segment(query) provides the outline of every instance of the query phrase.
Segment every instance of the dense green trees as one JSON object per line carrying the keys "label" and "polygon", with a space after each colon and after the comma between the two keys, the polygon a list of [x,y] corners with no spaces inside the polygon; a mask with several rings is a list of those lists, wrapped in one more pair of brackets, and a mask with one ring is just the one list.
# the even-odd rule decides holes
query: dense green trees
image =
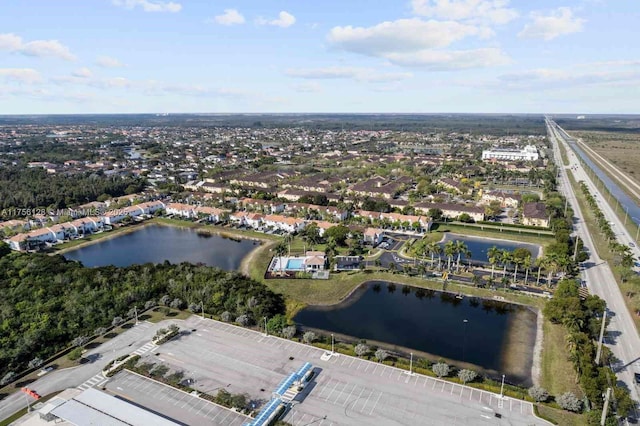
{"label": "dense green trees", "polygon": [[45,208],[64,208],[96,200],[103,194],[110,196],[121,196],[127,193],[142,191],[144,185],[144,180],[134,177],[104,176],[102,172],[94,173],[81,173],[67,176],[63,174],[48,174],[45,170],[37,168],[13,167],[2,167],[0,171],[0,209],[18,208],[22,209]]}
{"label": "dense green trees", "polygon": [[147,302],[156,300],[168,305],[178,301],[183,305],[204,303],[204,312],[219,315],[228,310],[232,318],[246,315],[249,325],[262,318],[284,313],[284,303],[282,297],[273,293],[262,284],[234,272],[228,272],[215,268],[185,263],[174,265],[167,263],[157,265],[149,264],[120,268],[113,267],[87,268],[76,262],[68,261],[62,257],[33,254],[11,253],[0,258],[0,323],[0,378],[8,372],[23,370],[34,357],[46,358],[69,344],[77,337],[93,335],[96,329],[120,322],[134,305],[141,309]]}
{"label": "dense green trees", "polygon": [[[592,408],[601,409],[603,405],[603,394],[607,387],[613,387],[617,400],[617,411],[619,415],[625,416],[631,408],[632,404],[628,391],[617,386],[615,375],[608,366],[595,365],[596,346],[600,331],[602,314],[606,306],[605,302],[597,296],[589,295],[585,298],[581,298],[579,294],[579,287],[575,280],[564,280],[559,282],[553,297],[546,305],[544,309],[544,314],[551,322],[564,325],[568,332],[567,341],[567,346],[569,350],[569,359],[573,364],[577,374],[577,378],[583,391],[591,403]],[[565,409],[574,410],[575,405],[568,404],[564,407],[559,399],[564,398],[568,401],[573,400],[565,395],[557,397],[557,402]],[[608,364],[606,358],[609,352],[605,351],[604,365]]]}

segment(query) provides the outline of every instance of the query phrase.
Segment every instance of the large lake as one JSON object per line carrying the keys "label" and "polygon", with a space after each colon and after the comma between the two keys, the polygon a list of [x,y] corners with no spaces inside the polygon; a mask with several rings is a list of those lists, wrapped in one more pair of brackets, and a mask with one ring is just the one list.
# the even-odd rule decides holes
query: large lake
{"label": "large lake", "polygon": [[120,266],[128,266],[133,264],[154,263],[161,263],[167,260],[172,263],[188,262],[193,263],[201,263],[211,266],[219,267],[226,270],[237,270],[240,266],[242,259],[260,243],[255,241],[243,239],[239,240],[232,240],[215,234],[203,235],[189,228],[185,228],[153,224],[136,229],[132,232],[103,240],[68,252],[64,254],[65,258],[82,262],[86,266],[91,267],[111,265]]}
{"label": "large lake", "polygon": [[496,377],[506,373],[508,382],[529,385],[536,330],[536,312],[521,306],[497,301],[466,297],[458,300],[453,294],[382,282],[367,282],[360,287],[342,303],[331,306],[311,306],[303,309],[293,319],[304,327],[322,330],[340,335],[348,340],[366,339],[370,345],[379,344],[400,352],[421,352],[435,361],[440,357],[457,363],[462,361],[481,368],[484,372]]}
{"label": "large lake", "polygon": [[[536,259],[540,254],[541,248],[539,245],[498,239],[491,239],[482,237],[466,236],[450,233],[445,233],[444,237],[439,244],[444,250],[444,246],[447,241],[454,241],[458,240],[464,242],[467,246],[471,253],[470,259],[475,262],[488,263],[488,259],[487,252],[492,246],[496,246],[498,249],[512,251],[517,248],[526,248],[532,255],[532,260]],[[461,260],[466,260],[466,256],[461,256]],[[442,254],[443,259],[446,257]]]}

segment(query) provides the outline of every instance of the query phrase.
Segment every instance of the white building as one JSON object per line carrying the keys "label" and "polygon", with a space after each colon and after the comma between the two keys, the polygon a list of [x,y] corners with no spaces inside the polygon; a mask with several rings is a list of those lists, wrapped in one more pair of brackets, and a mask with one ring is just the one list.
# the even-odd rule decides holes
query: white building
{"label": "white building", "polygon": [[482,160],[512,161],[537,161],[539,157],[538,151],[536,147],[532,145],[527,145],[521,150],[509,150],[505,149],[487,150],[483,150],[482,156]]}

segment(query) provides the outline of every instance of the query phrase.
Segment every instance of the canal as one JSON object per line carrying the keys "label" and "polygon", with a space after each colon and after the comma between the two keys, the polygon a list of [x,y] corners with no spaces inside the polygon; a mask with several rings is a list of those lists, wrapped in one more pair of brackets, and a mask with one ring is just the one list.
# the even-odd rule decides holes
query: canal
{"label": "canal", "polygon": [[417,352],[433,360],[443,358],[458,365],[463,362],[494,377],[506,374],[509,382],[526,385],[531,384],[531,368],[535,341],[537,316],[534,311],[525,307],[504,302],[470,297],[458,298],[454,294],[376,281],[363,284],[340,304],[329,306],[311,306],[301,310],[293,320],[304,327],[337,334],[354,343],[363,338],[371,345],[379,345],[401,353]]}
{"label": "canal", "polygon": [[255,241],[243,239],[230,239],[214,234],[203,234],[188,228],[152,224],[139,228],[132,232],[105,239],[65,253],[65,258],[82,262],[85,266],[92,267],[111,265],[122,267],[134,264],[171,262],[176,263],[187,262],[194,263],[201,263],[231,271],[239,269],[242,259],[260,243]]}

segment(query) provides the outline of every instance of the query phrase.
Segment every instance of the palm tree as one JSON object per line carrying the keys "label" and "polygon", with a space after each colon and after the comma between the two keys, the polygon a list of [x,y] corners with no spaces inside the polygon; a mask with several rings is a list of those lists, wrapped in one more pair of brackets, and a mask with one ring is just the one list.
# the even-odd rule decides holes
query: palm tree
{"label": "palm tree", "polygon": [[548,272],[547,285],[550,286],[551,284],[551,279],[553,275],[561,271],[564,271],[569,264],[569,260],[567,256],[559,254],[552,252],[546,254],[544,262],[546,266]]}
{"label": "palm tree", "polygon": [[282,257],[286,252],[287,254],[287,245],[284,239],[278,243],[274,249],[275,253],[279,257],[279,261],[281,273],[283,272],[283,270]]}
{"label": "palm tree", "polygon": [[461,255],[463,255],[468,256],[469,250],[467,246],[463,241],[457,240],[456,240],[454,244],[455,251],[457,255],[456,270],[457,271],[459,271]]}
{"label": "palm tree", "polygon": [[495,245],[488,249],[487,254],[489,262],[490,263],[492,268],[491,271],[491,277],[493,280],[494,276],[494,270],[500,254],[500,251]]}
{"label": "palm tree", "polygon": [[503,279],[506,275],[506,273],[507,265],[512,262],[513,258],[512,253],[507,250],[501,250],[499,255],[500,261],[503,265]]}
{"label": "palm tree", "polygon": [[434,256],[437,254],[440,259],[440,254],[442,253],[442,249],[440,245],[436,242],[431,242],[433,243],[429,243],[426,247],[426,251],[430,254],[431,258],[431,267],[434,268]]}
{"label": "palm tree", "polygon": [[523,266],[525,269],[526,270],[525,275],[524,285],[526,286],[528,281],[528,277],[532,263],[532,257],[530,256],[528,256],[523,259]]}
{"label": "palm tree", "polygon": [[447,270],[450,270],[451,262],[453,258],[453,257],[456,253],[456,249],[455,242],[453,241],[447,241],[444,248],[444,253],[447,257]]}
{"label": "palm tree", "polygon": [[514,269],[513,282],[514,283],[516,282],[518,269],[519,265],[520,265],[523,263],[524,259],[520,257],[514,256],[512,257],[512,261],[515,267]]}
{"label": "palm tree", "polygon": [[536,286],[540,285],[541,270],[547,267],[546,257],[539,257],[536,262],[538,269],[536,282]]}

